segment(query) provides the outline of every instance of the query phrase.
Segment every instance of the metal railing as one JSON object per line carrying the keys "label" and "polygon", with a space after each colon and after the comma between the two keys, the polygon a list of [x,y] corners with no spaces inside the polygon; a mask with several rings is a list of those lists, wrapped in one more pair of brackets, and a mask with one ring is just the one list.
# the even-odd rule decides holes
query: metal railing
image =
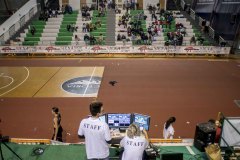
{"label": "metal railing", "polygon": [[190,14],[191,18],[195,20],[195,11],[192,9],[190,9]]}
{"label": "metal railing", "polygon": [[184,11],[185,7],[186,4],[184,0],[181,0],[181,6]]}
{"label": "metal railing", "polygon": [[[202,27],[202,22],[205,20],[201,17],[196,15],[195,11],[191,8],[190,11],[190,16],[198,25]],[[207,25],[209,29],[208,36],[214,40],[215,40],[216,36],[215,30],[210,26],[210,22],[208,21],[206,21],[206,25]],[[228,42],[225,40],[221,37],[219,37],[219,44],[220,46],[221,42]],[[183,1],[185,0],[181,0]],[[228,44],[230,44],[229,42]]]}
{"label": "metal railing", "polygon": [[[34,2],[34,0],[30,1],[20,9],[6,21],[0,27],[1,38],[0,41],[6,42],[8,40],[23,26],[28,21],[38,12],[39,8],[40,5]],[[3,45],[3,43],[1,42],[0,44]],[[28,7],[30,8],[27,8]]]}
{"label": "metal railing", "polygon": [[226,42],[220,35],[219,37],[219,44],[223,43],[221,42]]}
{"label": "metal railing", "polygon": [[233,148],[234,146],[230,146],[230,144],[228,144],[227,140],[224,138],[222,132],[223,134],[224,122],[229,124],[234,131],[234,132],[238,134],[239,138],[240,136],[240,132],[231,122],[229,118],[224,116],[223,113],[219,112],[218,117],[217,121],[218,120],[220,123],[223,123],[221,131],[220,140],[220,146],[222,143],[221,141],[223,141],[225,145],[226,145],[228,150],[230,150],[235,157],[237,157],[238,160],[240,157],[240,156],[238,156],[234,150],[234,148]]}
{"label": "metal railing", "polygon": [[215,30],[211,27],[209,25],[209,35],[213,40],[215,37]]}

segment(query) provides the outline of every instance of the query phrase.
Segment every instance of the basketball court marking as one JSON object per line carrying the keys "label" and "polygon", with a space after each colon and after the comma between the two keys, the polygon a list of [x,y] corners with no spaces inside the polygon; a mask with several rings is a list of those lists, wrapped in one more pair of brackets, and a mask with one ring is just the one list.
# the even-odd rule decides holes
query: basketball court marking
{"label": "basketball court marking", "polygon": [[61,68],[59,68],[49,79],[40,89],[31,97],[34,97],[38,92],[39,91],[45,86],[46,83],[47,85],[47,82],[49,82],[54,76],[55,75],[59,72],[57,71],[60,71]]}
{"label": "basketball court marking", "polygon": [[[0,97],[14,90],[20,86],[28,79],[29,75],[29,69],[27,67],[23,67],[26,69],[27,73],[27,75],[23,81],[14,87],[7,91],[1,94],[0,93]],[[12,82],[13,84],[13,81]]]}
{"label": "basketball court marking", "polygon": [[8,84],[0,88],[1,89],[5,88],[11,85],[14,81],[14,79],[12,77],[8,76],[4,76],[4,73],[1,73],[0,77],[7,78],[11,79],[11,82]]}
{"label": "basketball court marking", "polygon": [[93,76],[96,69],[96,67],[94,67],[94,69],[89,80],[86,88],[85,89],[84,94],[83,92],[83,97],[85,97],[86,92],[88,88]]}
{"label": "basketball court marking", "polygon": [[[93,66],[95,67],[27,67],[0,67],[0,96],[5,97],[97,97],[101,82],[104,70],[104,67],[99,67]],[[63,88],[63,84],[65,85]]]}

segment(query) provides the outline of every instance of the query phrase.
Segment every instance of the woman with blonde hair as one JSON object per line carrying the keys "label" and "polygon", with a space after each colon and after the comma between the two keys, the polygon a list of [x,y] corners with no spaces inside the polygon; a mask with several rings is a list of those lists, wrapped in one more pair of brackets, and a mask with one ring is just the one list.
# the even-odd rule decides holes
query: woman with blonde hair
{"label": "woman with blonde hair", "polygon": [[144,151],[145,149],[148,145],[148,136],[146,131],[144,129],[141,133],[139,126],[135,124],[131,124],[127,130],[127,135],[121,140],[120,145],[120,146],[124,148],[123,154],[121,160],[142,160]]}

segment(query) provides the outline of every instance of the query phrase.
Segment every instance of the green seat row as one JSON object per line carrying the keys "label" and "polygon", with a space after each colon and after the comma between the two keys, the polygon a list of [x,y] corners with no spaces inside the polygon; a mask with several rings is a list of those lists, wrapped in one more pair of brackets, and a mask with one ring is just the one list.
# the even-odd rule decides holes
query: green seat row
{"label": "green seat row", "polygon": [[33,46],[38,44],[38,42],[34,41],[26,41],[22,42],[22,45],[27,46]]}
{"label": "green seat row", "polygon": [[68,42],[64,41],[57,41],[56,40],[55,45],[71,45],[71,42],[66,41]]}
{"label": "green seat row", "polygon": [[72,36],[60,36],[55,39],[58,41],[72,41]]}
{"label": "green seat row", "polygon": [[91,31],[94,32],[106,32],[108,30],[105,28],[96,28],[98,29]]}
{"label": "green seat row", "polygon": [[68,25],[69,24],[76,24],[76,21],[63,21],[62,24]]}
{"label": "green seat row", "polygon": [[58,37],[65,36],[71,36],[72,38],[73,32],[59,32],[58,35]]}
{"label": "green seat row", "polygon": [[41,37],[42,35],[42,33],[35,33],[33,36],[30,32],[25,35],[28,37]]}
{"label": "green seat row", "polygon": [[26,37],[25,36],[24,41],[40,41],[40,37]]}
{"label": "green seat row", "polygon": [[90,35],[96,36],[100,36],[101,33],[104,37],[105,36],[107,35],[106,32],[90,32]]}

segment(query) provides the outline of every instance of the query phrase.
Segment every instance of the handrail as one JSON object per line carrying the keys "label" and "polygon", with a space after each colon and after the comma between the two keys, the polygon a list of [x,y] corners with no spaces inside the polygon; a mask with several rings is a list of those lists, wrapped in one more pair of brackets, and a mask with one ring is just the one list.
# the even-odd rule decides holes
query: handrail
{"label": "handrail", "polygon": [[215,36],[215,30],[211,27],[209,25],[209,35],[213,40]]}
{"label": "handrail", "polygon": [[219,37],[219,44],[223,43],[221,42],[226,42],[220,35]]}
{"label": "handrail", "polygon": [[184,0],[181,0],[181,6],[184,11],[185,7],[186,4]]}
{"label": "handrail", "polygon": [[16,12],[7,20],[0,26],[0,34],[1,40],[0,38],[1,42],[2,40],[6,42],[9,38],[19,30],[24,24],[25,21],[25,23],[29,20],[37,13],[38,9],[38,5],[36,1],[37,0],[31,0],[28,2],[21,8]]}
{"label": "handrail", "polygon": [[205,20],[199,16],[199,26],[202,26],[202,22]]}
{"label": "handrail", "polygon": [[190,16],[193,17],[191,18],[195,20],[195,11],[192,9],[190,9]]}
{"label": "handrail", "polygon": [[[202,21],[205,20],[201,17],[196,15],[195,11],[191,8],[190,11],[190,16],[193,20],[199,24],[199,26],[202,26]],[[208,34],[213,40],[215,37],[215,30],[208,24],[210,24],[208,20],[206,23],[206,24],[209,28],[209,30]],[[220,35],[219,37],[219,44],[221,44],[221,42],[226,42],[226,40],[224,40]]]}

